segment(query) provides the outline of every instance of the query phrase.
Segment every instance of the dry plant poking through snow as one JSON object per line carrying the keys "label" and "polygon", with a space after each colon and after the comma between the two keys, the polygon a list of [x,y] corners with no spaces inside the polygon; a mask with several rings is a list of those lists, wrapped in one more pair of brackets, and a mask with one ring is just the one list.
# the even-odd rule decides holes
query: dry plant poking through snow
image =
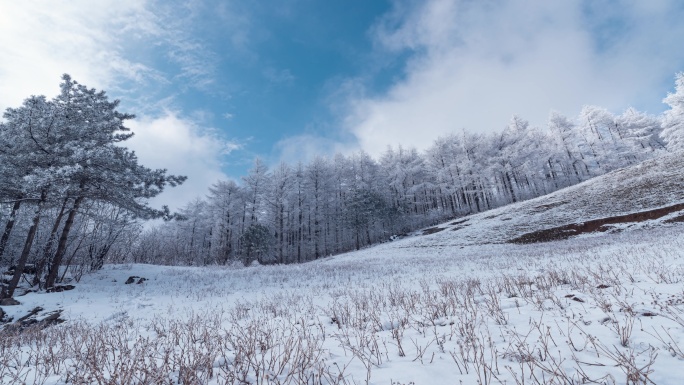
{"label": "dry plant poking through snow", "polygon": [[[411,384],[678,384],[684,376],[684,242],[679,224],[665,228],[567,240],[550,244],[470,246],[458,249],[395,248],[391,256],[382,246],[305,265],[246,268],[191,268],[138,265],[107,266],[99,273],[84,277],[77,289],[62,293],[25,295],[21,306],[9,308],[17,316],[29,308],[62,309],[67,322],[44,329],[4,330],[0,343],[0,383],[7,384]],[[130,274],[149,278],[142,285],[123,285]]]}

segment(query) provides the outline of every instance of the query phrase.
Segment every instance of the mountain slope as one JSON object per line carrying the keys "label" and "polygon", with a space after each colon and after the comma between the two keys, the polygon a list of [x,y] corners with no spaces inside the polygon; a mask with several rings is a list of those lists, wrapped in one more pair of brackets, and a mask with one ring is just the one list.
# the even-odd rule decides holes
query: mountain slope
{"label": "mountain slope", "polygon": [[[678,153],[643,162],[630,168],[624,168],[536,199],[509,205],[430,228],[423,232],[424,236],[409,241],[419,248],[431,243],[457,246],[507,242],[531,233],[601,219],[606,219],[660,209],[666,214],[658,223],[681,215],[681,211],[684,207],[676,206],[684,203],[684,154]],[[646,219],[635,216],[633,222],[637,222]],[[622,222],[630,223],[630,218],[623,218]],[[630,227],[627,223],[618,228]],[[409,245],[402,241],[402,248]],[[606,226],[602,230],[609,230]]]}

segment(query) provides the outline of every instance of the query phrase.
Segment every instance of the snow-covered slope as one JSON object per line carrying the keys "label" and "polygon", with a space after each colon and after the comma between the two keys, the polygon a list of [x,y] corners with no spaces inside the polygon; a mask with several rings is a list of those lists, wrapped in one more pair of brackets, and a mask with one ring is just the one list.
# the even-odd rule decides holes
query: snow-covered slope
{"label": "snow-covered slope", "polygon": [[[535,199],[510,205],[437,226],[427,233],[440,229],[444,230],[404,243],[401,247],[423,247],[431,245],[456,246],[507,242],[529,233],[570,224],[643,212],[655,209],[669,207],[684,203],[684,153],[678,153],[644,162],[629,168],[621,169],[585,182]],[[661,225],[670,218],[681,216],[682,208],[676,208],[676,212],[663,217],[659,221],[646,223],[630,222],[636,227]],[[621,230],[630,227],[629,222],[619,227]]]}
{"label": "snow-covered slope", "polygon": [[[43,319],[58,309],[65,322],[40,331],[16,328],[0,336],[0,383],[5,384],[228,384],[380,384],[384,385],[497,384],[680,384],[684,374],[684,236],[684,223],[665,223],[667,217],[633,226],[629,231],[600,233],[555,242],[516,244],[507,242],[523,234],[563,225],[661,208],[684,202],[683,157],[669,156],[610,174],[548,196],[472,216],[438,226],[442,231],[427,235],[418,235],[302,265],[258,266],[167,267],[144,265],[111,265],[74,283],[75,289],[57,293],[30,293],[19,298],[21,305],[2,308],[16,320],[40,306],[33,319]],[[147,278],[140,283],[125,284],[131,276]]]}

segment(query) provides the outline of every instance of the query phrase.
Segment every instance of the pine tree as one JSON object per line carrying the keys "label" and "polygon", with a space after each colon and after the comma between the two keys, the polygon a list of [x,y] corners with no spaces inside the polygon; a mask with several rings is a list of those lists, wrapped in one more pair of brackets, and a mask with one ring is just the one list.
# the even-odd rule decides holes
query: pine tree
{"label": "pine tree", "polygon": [[[4,116],[7,122],[0,127],[0,155],[7,166],[11,165],[12,170],[2,172],[13,175],[2,188],[1,196],[13,196],[34,202],[34,215],[14,275],[3,296],[12,296],[28,258],[46,203],[56,201],[69,204],[56,249],[51,261],[41,261],[40,265],[49,267],[45,282],[46,287],[53,286],[58,276],[59,267],[65,254],[70,233],[80,208],[87,201],[104,202],[127,210],[137,217],[146,218],[169,216],[168,209],[157,210],[147,205],[147,199],[159,195],[166,185],[175,186],[187,179],[181,176],[166,175],[166,170],[152,170],[139,165],[136,155],[119,144],[134,135],[123,124],[134,116],[117,111],[119,100],[110,101],[104,92],[88,88],[72,80],[68,75],[63,75],[59,96],[49,101],[43,96],[28,98],[20,108],[7,110]],[[52,229],[57,229],[63,216],[59,215]]]}
{"label": "pine tree", "polygon": [[250,225],[241,237],[242,259],[245,266],[249,266],[256,259],[259,263],[272,262],[272,258],[270,258],[270,253],[274,239],[268,228],[261,224],[257,223]]}

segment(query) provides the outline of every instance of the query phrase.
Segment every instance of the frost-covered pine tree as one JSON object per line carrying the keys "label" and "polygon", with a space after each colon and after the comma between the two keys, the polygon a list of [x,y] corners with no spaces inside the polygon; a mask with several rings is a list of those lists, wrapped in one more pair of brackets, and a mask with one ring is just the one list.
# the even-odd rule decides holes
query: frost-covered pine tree
{"label": "frost-covered pine tree", "polygon": [[126,120],[134,118],[131,114],[120,113],[117,109],[119,100],[110,101],[104,91],[97,91],[73,81],[68,75],[64,75],[60,93],[54,101],[67,124],[76,135],[70,143],[72,149],[70,162],[73,167],[73,173],[70,178],[66,196],[73,200],[65,221],[56,251],[52,259],[45,283],[46,288],[54,285],[75,216],[84,200],[92,200],[106,202],[125,209],[142,218],[163,217],[168,211],[154,209],[147,205],[147,200],[161,193],[166,185],[175,186],[181,184],[186,178],[182,176],[167,175],[164,169],[153,170],[140,165],[136,155],[119,144],[133,136],[129,129],[123,125]]}
{"label": "frost-covered pine tree", "polygon": [[123,123],[133,115],[117,112],[118,100],[110,101],[104,92],[88,88],[72,80],[68,75],[64,75],[59,96],[49,101],[43,96],[29,97],[20,108],[6,110],[4,116],[6,121],[0,128],[0,155],[3,165],[3,173],[12,177],[5,180],[0,195],[33,203],[34,211],[29,229],[10,284],[2,290],[2,296],[12,296],[26,265],[46,203],[61,202],[64,215],[59,215],[53,227],[53,240],[60,226],[61,231],[55,253],[44,257],[37,265],[41,270],[36,273],[41,276],[43,268],[49,267],[44,287],[54,286],[62,259],[65,254],[71,229],[81,206],[87,200],[102,202],[123,208],[140,217],[159,217],[168,214],[168,210],[157,210],[149,207],[146,200],[159,194],[166,185],[174,186],[183,182],[185,177],[167,175],[165,170],[152,170],[138,164],[136,155],[119,144],[132,136]]}
{"label": "frost-covered pine tree", "polygon": [[12,230],[18,210],[28,202],[32,208],[31,223],[24,237],[23,247],[15,264],[14,274],[8,285],[3,285],[0,289],[0,298],[12,296],[22,274],[35,239],[46,203],[50,198],[63,192],[66,187],[65,181],[72,175],[73,169],[69,161],[70,150],[69,135],[60,136],[58,127],[66,127],[70,129],[54,103],[41,96],[32,96],[24,101],[20,108],[7,108],[3,116],[7,121],[0,126],[0,162],[2,166],[3,181],[1,187],[0,196],[13,202],[13,210],[1,240],[3,251]]}

